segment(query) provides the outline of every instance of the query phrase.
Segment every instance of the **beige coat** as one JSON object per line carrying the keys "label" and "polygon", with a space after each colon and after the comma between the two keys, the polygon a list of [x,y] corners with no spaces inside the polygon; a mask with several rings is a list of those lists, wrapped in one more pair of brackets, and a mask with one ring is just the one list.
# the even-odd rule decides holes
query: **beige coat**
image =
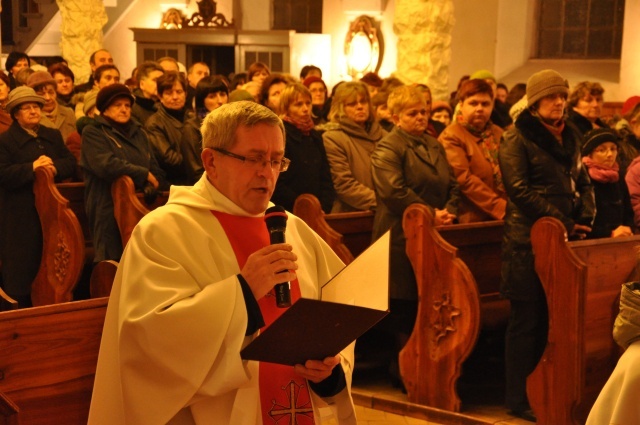
{"label": "beige coat", "polygon": [[386,133],[380,126],[377,121],[372,122],[369,132],[348,119],[343,119],[340,123],[340,128],[336,130],[328,130],[323,135],[324,144],[330,166],[334,186],[336,193],[336,198],[332,212],[345,212],[363,210],[374,210],[376,206],[376,200],[371,170],[370,157],[377,143]]}

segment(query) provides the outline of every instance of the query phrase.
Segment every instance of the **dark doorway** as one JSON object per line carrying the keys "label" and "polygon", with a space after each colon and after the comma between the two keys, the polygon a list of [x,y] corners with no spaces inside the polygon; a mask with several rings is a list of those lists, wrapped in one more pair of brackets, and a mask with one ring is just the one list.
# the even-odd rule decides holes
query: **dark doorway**
{"label": "dark doorway", "polygon": [[187,57],[188,59],[187,68],[196,62],[203,62],[209,65],[210,69],[211,75],[220,74],[226,77],[235,72],[235,46],[221,46],[199,45],[187,45]]}

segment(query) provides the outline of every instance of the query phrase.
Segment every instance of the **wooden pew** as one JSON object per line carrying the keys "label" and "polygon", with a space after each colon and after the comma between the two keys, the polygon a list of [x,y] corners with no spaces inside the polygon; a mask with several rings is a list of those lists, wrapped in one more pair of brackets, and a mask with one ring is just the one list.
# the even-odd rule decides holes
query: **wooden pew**
{"label": "wooden pew", "polygon": [[358,255],[370,245],[374,214],[370,211],[364,211],[344,213],[327,214],[323,213],[319,200],[312,194],[303,194],[298,197],[294,205],[293,213],[304,221],[332,248],[345,264],[349,264]]}
{"label": "wooden pew", "polygon": [[[107,302],[107,297],[18,310],[0,313],[0,392],[15,412],[5,418],[11,418],[13,424],[32,425],[78,425],[87,423],[88,413]],[[6,416],[12,412],[2,408],[0,412]]]}
{"label": "wooden pew", "polygon": [[613,370],[619,357],[619,350],[612,336],[613,323],[618,311],[618,300],[622,283],[637,279],[638,251],[640,236],[568,242],[565,229],[561,222],[552,218],[544,218],[537,221],[533,227],[531,237],[535,258],[535,267],[545,290],[549,311],[549,329],[547,346],[541,360],[527,381],[527,390],[530,402],[538,418],[538,424],[583,424],[597,396]]}
{"label": "wooden pew", "polygon": [[136,193],[133,181],[130,177],[125,175],[117,179],[113,182],[111,191],[114,207],[114,213],[119,229],[122,241],[123,247],[126,245],[137,223],[150,211],[166,203],[168,199],[168,192],[161,192],[153,204],[150,205],[145,202],[142,194]]}
{"label": "wooden pew", "polygon": [[17,301],[12,298],[1,288],[0,289],[0,312],[5,311],[18,309],[18,305]]}
{"label": "wooden pew", "polygon": [[441,409],[459,412],[461,408],[461,401],[457,393],[456,386],[463,364],[475,346],[481,327],[490,328],[504,325],[508,317],[509,307],[508,302],[499,298],[500,268],[500,253],[503,229],[502,221],[434,227],[432,215],[426,206],[415,204],[406,209],[402,226],[407,239],[406,250],[416,275],[419,297],[418,314],[413,332],[400,354],[400,368],[409,401]]}
{"label": "wooden pew", "polygon": [[70,207],[67,199],[62,196],[54,182],[53,172],[49,168],[40,167],[35,170],[35,179],[34,186],[35,202],[42,228],[43,242],[43,249],[40,267],[32,285],[31,297],[34,306],[38,306],[69,301],[73,300],[73,291],[81,275],[85,261],[85,237],[76,216]]}

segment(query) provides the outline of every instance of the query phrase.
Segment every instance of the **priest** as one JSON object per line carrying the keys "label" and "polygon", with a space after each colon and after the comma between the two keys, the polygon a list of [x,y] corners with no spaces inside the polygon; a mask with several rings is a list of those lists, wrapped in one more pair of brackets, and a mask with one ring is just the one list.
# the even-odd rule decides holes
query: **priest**
{"label": "priest", "polygon": [[343,264],[325,243],[297,217],[289,215],[285,243],[270,245],[268,232],[263,218],[280,172],[286,171],[289,162],[284,156],[284,127],[279,118],[268,109],[253,102],[243,101],[221,106],[206,117],[202,127],[204,176],[192,187],[172,186],[168,203],[147,215],[135,229],[120,262],[110,298],[101,345],[88,424],[222,424],[245,425],[283,423],[320,425],[320,418],[333,414],[338,424],[356,424],[350,387],[353,364],[353,344],[334,357],[312,359],[292,367],[242,360],[239,351],[287,309],[276,307],[273,288],[277,283],[290,282],[292,303],[301,297],[318,299],[321,286],[342,268]]}

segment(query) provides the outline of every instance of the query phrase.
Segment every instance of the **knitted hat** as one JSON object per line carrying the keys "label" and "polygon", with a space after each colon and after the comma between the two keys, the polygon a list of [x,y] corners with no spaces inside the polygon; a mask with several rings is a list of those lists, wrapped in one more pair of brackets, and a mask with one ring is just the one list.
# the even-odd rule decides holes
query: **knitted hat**
{"label": "knitted hat", "polygon": [[640,96],[632,96],[627,99],[624,103],[622,107],[621,114],[622,116],[626,116],[628,114],[633,111],[633,110],[640,101]]}
{"label": "knitted hat", "polygon": [[85,115],[88,115],[88,113],[92,108],[96,106],[97,96],[99,91],[97,90],[91,90],[87,92],[86,92],[84,96],[83,111]]}
{"label": "knitted hat", "polygon": [[102,114],[110,105],[110,104],[118,98],[122,98],[123,97],[128,98],[133,105],[134,98],[129,89],[125,85],[121,84],[113,84],[108,86],[104,87],[98,92],[96,100],[96,106],[98,110]]}
{"label": "knitted hat", "polygon": [[302,84],[308,88],[309,88],[311,84],[315,82],[319,82],[323,84],[325,87],[326,90],[326,85],[322,79],[323,78],[321,78],[317,76],[310,76],[306,78],[305,78]]}
{"label": "knitted hat", "polygon": [[7,102],[5,108],[10,114],[13,114],[13,110],[17,107],[25,103],[31,102],[36,103],[42,106],[44,105],[45,101],[43,97],[36,94],[33,88],[25,86],[20,86],[10,91]]}
{"label": "knitted hat", "polygon": [[45,71],[36,71],[27,78],[26,85],[34,89],[34,90],[39,87],[47,84],[51,84],[56,88],[56,82],[49,72]]}
{"label": "knitted hat", "polygon": [[482,69],[484,70],[479,70],[470,75],[469,79],[471,80],[474,79],[478,79],[487,80],[487,79],[491,80],[496,81],[496,78],[490,71]]}
{"label": "knitted hat", "polygon": [[618,144],[618,137],[617,133],[613,130],[608,128],[598,128],[588,131],[583,137],[582,156],[587,156],[596,148],[600,145],[606,142],[610,142]]}
{"label": "knitted hat", "polygon": [[241,89],[237,89],[232,91],[229,95],[229,99],[228,101],[229,103],[246,100],[255,101],[254,97],[248,91]]}
{"label": "knitted hat", "polygon": [[528,107],[532,106],[539,100],[546,96],[559,93],[561,94],[568,95],[568,82],[557,72],[550,69],[537,72],[530,77],[527,82],[526,93],[528,101]]}

